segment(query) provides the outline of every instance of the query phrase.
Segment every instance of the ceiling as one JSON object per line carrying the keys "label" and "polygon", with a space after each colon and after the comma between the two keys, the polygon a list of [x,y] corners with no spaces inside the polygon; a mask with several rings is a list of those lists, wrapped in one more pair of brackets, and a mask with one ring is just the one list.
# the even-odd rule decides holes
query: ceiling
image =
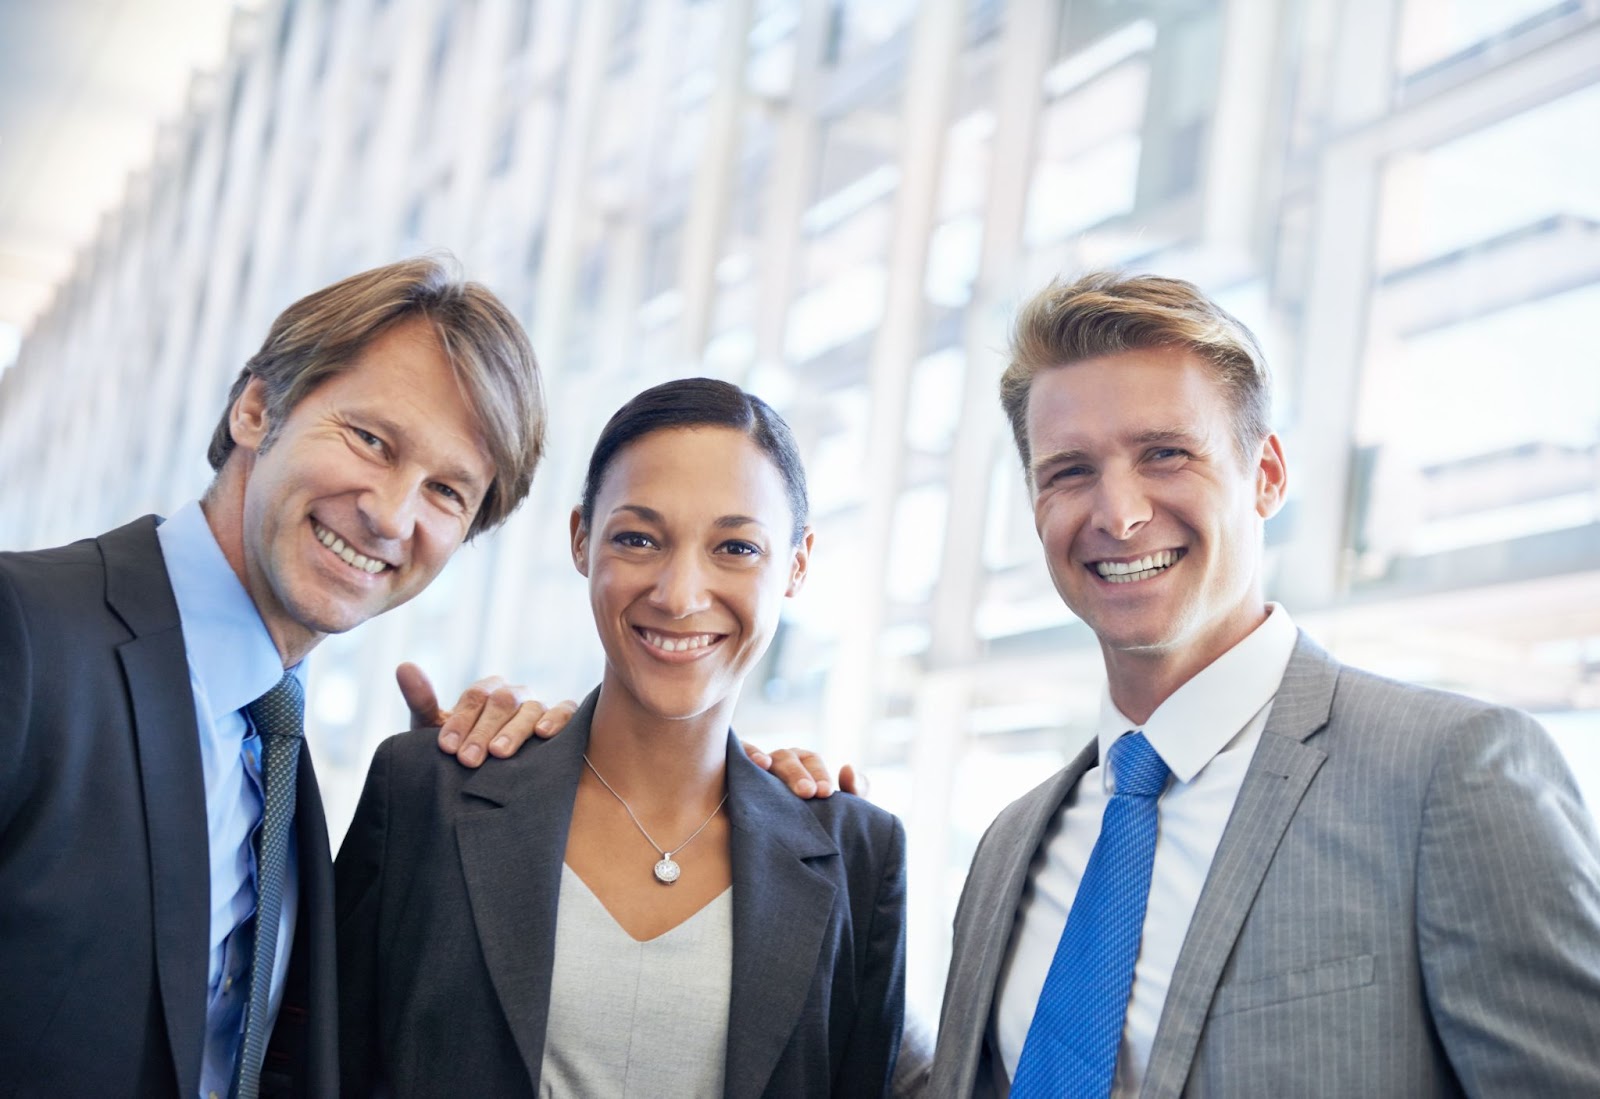
{"label": "ceiling", "polygon": [[70,273],[77,252],[93,240],[101,215],[119,205],[129,174],[149,164],[160,123],[180,116],[195,72],[214,71],[224,57],[234,10],[259,7],[261,0],[239,3],[228,0],[0,0],[0,370],[9,358],[8,349],[48,305],[58,284]]}

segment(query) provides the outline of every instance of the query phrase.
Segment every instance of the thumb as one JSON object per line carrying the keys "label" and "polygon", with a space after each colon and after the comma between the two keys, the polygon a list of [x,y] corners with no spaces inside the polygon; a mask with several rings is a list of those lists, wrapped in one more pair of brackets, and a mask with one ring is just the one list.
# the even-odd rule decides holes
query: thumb
{"label": "thumb", "polygon": [[442,723],[446,716],[440,709],[434,687],[425,672],[416,663],[404,662],[396,670],[396,681],[410,713],[412,728],[436,726]]}

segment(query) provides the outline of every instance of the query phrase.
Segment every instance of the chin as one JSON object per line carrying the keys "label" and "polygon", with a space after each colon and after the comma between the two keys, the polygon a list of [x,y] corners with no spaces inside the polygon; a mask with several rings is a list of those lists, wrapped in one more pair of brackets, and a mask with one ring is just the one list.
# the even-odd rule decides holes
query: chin
{"label": "chin", "polygon": [[702,715],[717,705],[717,699],[709,699],[700,693],[676,690],[671,687],[662,688],[636,682],[626,685],[626,689],[641,709],[656,718],[669,721],[691,720]]}
{"label": "chin", "polygon": [[1141,625],[1125,622],[1089,622],[1101,644],[1111,650],[1134,653],[1160,653],[1178,645],[1181,631],[1174,626],[1166,625]]}
{"label": "chin", "polygon": [[284,605],[295,622],[303,628],[315,634],[326,635],[344,633],[360,625],[381,612],[384,608],[369,609],[363,606],[352,606],[331,602],[313,604],[306,601],[285,601]]}

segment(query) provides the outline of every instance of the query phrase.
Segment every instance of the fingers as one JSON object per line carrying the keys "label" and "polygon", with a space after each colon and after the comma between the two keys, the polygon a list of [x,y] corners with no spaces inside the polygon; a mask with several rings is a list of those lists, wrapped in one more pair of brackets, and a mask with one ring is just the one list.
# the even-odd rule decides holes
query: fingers
{"label": "fingers", "polygon": [[822,758],[812,751],[804,749],[781,749],[771,753],[769,770],[787,785],[795,796],[805,799],[813,797],[829,798],[834,789],[833,778]]}
{"label": "fingers", "polygon": [[[523,687],[506,687],[492,693],[468,740],[468,748],[480,741],[486,744],[488,752],[502,759],[515,755],[532,736],[547,740],[560,732],[570,720],[578,705],[574,700],[566,700],[549,709],[537,700],[525,697],[528,689]],[[482,762],[482,756],[474,751],[470,767]]]}
{"label": "fingers", "polygon": [[532,736],[548,738],[561,731],[571,719],[577,707],[577,702],[566,700],[549,709],[532,697],[530,689],[524,686],[507,684],[501,676],[490,676],[479,680],[467,688],[451,711],[441,713],[435,723],[440,725],[438,743],[441,750],[456,756],[457,761],[470,768],[480,766],[490,754],[503,758],[515,755]]}
{"label": "fingers", "polygon": [[763,770],[771,771],[773,758],[751,743],[741,741],[741,746],[750,760]]}
{"label": "fingers", "polygon": [[543,706],[527,697],[527,688],[507,685],[501,677],[491,676],[477,681],[465,690],[442,726],[439,739],[441,749],[456,755],[458,762],[469,767],[479,766],[487,756],[491,742],[504,733],[509,737],[513,752],[525,740],[532,726],[543,713]]}
{"label": "fingers", "polygon": [[441,725],[446,716],[439,708],[435,690],[428,677],[416,663],[406,662],[399,665],[396,670],[396,680],[410,713],[411,729]]}
{"label": "fingers", "polygon": [[543,739],[551,738],[563,730],[573,717],[578,704],[573,700],[565,700],[545,710],[534,726],[533,733]]}
{"label": "fingers", "polygon": [[851,764],[846,764],[841,769],[838,777],[839,789],[859,797],[868,798],[870,789],[870,780],[864,772],[858,772]]}

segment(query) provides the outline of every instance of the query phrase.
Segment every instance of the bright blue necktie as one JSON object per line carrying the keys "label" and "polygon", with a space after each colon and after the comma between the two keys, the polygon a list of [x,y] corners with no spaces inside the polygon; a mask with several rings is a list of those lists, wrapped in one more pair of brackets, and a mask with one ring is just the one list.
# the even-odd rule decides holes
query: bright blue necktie
{"label": "bright blue necktie", "polygon": [[1157,801],[1171,773],[1140,731],[1119,738],[1109,749],[1107,763],[1116,789],[1104,812],[1100,834],[1093,849],[1052,962],[1021,1053],[1011,1091],[1012,1099],[1086,1099],[1110,1095],[1144,920],[1157,835]]}
{"label": "bright blue necktie", "polygon": [[276,948],[287,869],[289,840],[295,812],[297,765],[303,738],[303,687],[288,671],[272,689],[245,707],[262,742],[263,817],[257,837],[257,902],[249,994],[233,1090],[234,1099],[254,1099],[259,1093],[260,1072],[267,1042],[271,983],[275,968]]}

